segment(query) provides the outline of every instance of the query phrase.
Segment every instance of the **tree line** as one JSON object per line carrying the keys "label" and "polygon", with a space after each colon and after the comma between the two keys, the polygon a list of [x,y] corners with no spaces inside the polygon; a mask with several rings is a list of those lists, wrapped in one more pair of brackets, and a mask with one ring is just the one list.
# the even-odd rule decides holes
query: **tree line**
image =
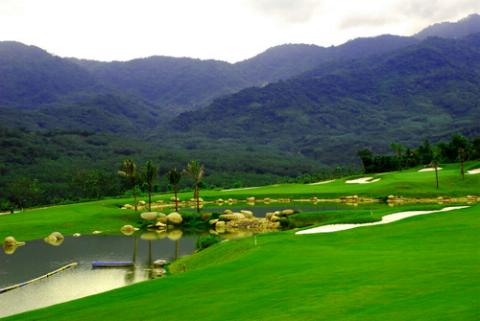
{"label": "tree line", "polygon": [[416,148],[410,148],[397,143],[390,144],[393,154],[385,155],[377,155],[368,149],[363,149],[358,152],[358,155],[361,160],[365,173],[375,173],[402,170],[422,165],[426,165],[434,167],[435,164],[460,162],[461,166],[462,177],[464,174],[463,163],[466,161],[480,159],[480,137],[469,139],[461,135],[456,134],[451,137],[449,141],[436,144],[432,144],[426,139],[421,145]]}

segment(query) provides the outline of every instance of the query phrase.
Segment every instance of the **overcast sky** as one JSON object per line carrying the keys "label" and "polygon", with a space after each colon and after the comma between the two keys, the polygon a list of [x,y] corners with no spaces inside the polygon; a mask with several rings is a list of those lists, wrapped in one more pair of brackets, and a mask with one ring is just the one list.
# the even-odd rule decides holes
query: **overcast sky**
{"label": "overcast sky", "polygon": [[310,43],[324,46],[337,45],[355,37],[386,34],[410,35],[433,23],[443,21],[455,21],[471,13],[480,12],[480,0],[0,0],[0,40],[14,40],[38,46],[56,55],[103,60],[124,60],[155,55],[184,56],[206,59],[218,59],[233,62],[251,57],[270,47],[285,43]]}

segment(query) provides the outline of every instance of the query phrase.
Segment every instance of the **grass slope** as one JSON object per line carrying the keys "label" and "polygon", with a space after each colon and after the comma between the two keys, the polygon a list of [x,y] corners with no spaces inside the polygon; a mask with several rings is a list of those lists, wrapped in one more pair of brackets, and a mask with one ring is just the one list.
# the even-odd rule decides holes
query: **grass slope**
{"label": "grass slope", "polygon": [[297,236],[292,231],[257,236],[257,246],[251,238],[220,243],[196,255],[179,260],[172,267],[172,271],[187,270],[167,278],[135,285],[64,304],[7,318],[4,320],[104,320],[142,321],[155,320],[338,320],[346,321],[355,320],[433,320],[478,320],[480,288],[480,251],[480,205],[467,209],[412,218],[387,225],[362,228],[337,233]]}

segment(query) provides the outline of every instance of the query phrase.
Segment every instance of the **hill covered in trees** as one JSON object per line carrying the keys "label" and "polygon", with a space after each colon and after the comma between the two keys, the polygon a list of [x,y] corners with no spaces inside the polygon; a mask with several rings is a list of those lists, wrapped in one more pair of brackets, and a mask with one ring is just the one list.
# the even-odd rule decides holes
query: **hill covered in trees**
{"label": "hill covered in trees", "polygon": [[[153,57],[125,62],[100,62],[56,57],[39,48],[12,42],[0,42],[0,162],[0,198],[5,200],[8,193],[26,187],[23,194],[32,195],[30,205],[113,195],[124,192],[124,187],[115,174],[122,159],[131,158],[140,164],[149,159],[159,165],[162,174],[173,166],[180,167],[193,158],[206,164],[207,183],[211,187],[232,187],[290,181],[299,176],[323,178],[360,171],[359,150],[368,149],[373,153],[388,153],[392,141],[411,148],[428,139],[433,143],[448,139],[455,132],[471,138],[480,135],[479,120],[480,112],[480,33],[457,39],[384,36],[357,39],[340,46],[325,48],[313,45],[291,44],[274,47],[253,58],[234,64],[185,58]],[[167,189],[164,179],[157,189]]]}
{"label": "hill covered in trees", "polygon": [[[238,143],[251,142],[266,145],[274,145],[281,149],[316,159],[326,164],[334,164],[340,162],[351,162],[359,148],[369,147],[379,151],[386,150],[392,141],[399,141],[407,145],[420,142],[424,138],[438,140],[456,132],[472,136],[480,134],[479,118],[480,114],[480,33],[460,40],[431,38],[419,43],[382,56],[344,63],[329,64],[289,80],[272,84],[262,88],[250,88],[233,95],[219,99],[206,109],[182,114],[172,123],[172,127],[186,136],[204,135],[213,139],[229,139]],[[342,158],[338,158],[338,151],[342,151]]]}

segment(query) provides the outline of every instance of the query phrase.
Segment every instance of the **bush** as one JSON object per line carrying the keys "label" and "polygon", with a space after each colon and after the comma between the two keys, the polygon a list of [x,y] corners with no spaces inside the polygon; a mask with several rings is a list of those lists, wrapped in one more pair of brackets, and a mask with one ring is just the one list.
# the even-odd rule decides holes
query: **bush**
{"label": "bush", "polygon": [[219,237],[215,235],[209,235],[207,236],[201,236],[197,239],[196,246],[198,251],[200,251],[209,247],[221,241],[220,237]]}

